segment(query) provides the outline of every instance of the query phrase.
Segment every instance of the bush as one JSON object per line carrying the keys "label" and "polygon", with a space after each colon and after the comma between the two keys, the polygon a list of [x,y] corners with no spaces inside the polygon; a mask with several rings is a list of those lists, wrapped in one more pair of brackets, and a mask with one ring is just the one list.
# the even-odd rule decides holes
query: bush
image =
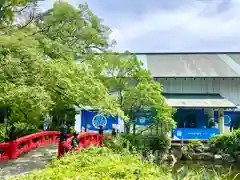
{"label": "bush", "polygon": [[170,149],[171,145],[171,140],[168,136],[163,134],[157,135],[146,134],[142,135],[132,134],[121,134],[120,136],[116,138],[106,139],[104,141],[104,145],[109,148],[116,152],[121,152],[125,150],[135,153],[137,150],[137,152],[141,151],[145,149],[147,150],[151,150],[154,152],[158,150],[159,150],[159,152],[163,154],[167,152]]}
{"label": "bush", "polygon": [[[16,139],[20,137],[38,132],[38,128],[32,125],[31,125],[24,123],[14,123],[15,130],[14,130],[13,134],[13,138]],[[10,139],[9,134],[11,129],[9,126],[6,133],[6,130],[4,130],[4,135],[5,141],[9,141]],[[3,125],[4,129],[6,129],[5,126],[6,125]]]}
{"label": "bush", "polygon": [[106,139],[104,139],[104,146],[114,151],[115,152],[122,152],[126,149],[128,145],[127,146],[128,142],[130,145],[130,142],[124,138],[120,136],[121,137]]}
{"label": "bush", "polygon": [[49,167],[40,172],[38,171],[15,179],[18,180],[57,180],[73,180],[77,179],[92,180],[103,180],[120,179],[118,180],[130,179],[134,180],[138,177],[141,179],[146,179],[157,180],[161,179],[170,180],[172,179],[171,174],[169,171],[158,167],[153,164],[147,163],[140,160],[139,156],[128,153],[115,153],[111,150],[107,148],[101,148],[91,147],[83,150],[79,153],[66,156],[59,160],[53,160]]}
{"label": "bush", "polygon": [[188,143],[187,148],[188,151],[197,149],[198,148],[203,146],[203,143],[199,140],[192,140]]}
{"label": "bush", "polygon": [[6,133],[6,130],[4,124],[1,124],[0,127],[0,143],[2,142],[6,142],[5,141],[6,135],[5,137]]}
{"label": "bush", "polygon": [[144,142],[143,135],[136,134],[126,133],[126,134],[124,133],[119,136],[124,139],[126,140],[122,140],[124,147],[125,149],[127,145],[130,147],[128,147],[130,151],[132,150],[136,150],[138,151],[143,149],[144,147]]}
{"label": "bush", "polygon": [[234,154],[234,152],[240,151],[240,129],[236,130],[231,133],[227,134],[223,134],[215,136],[214,137],[210,139],[209,143],[211,147],[216,149],[219,152],[223,152],[227,153]]}
{"label": "bush", "polygon": [[20,137],[31,134],[38,132],[38,128],[32,125],[29,125],[25,123],[18,123],[14,124],[16,128],[16,133],[18,137]]}
{"label": "bush", "polygon": [[[163,167],[159,167],[147,162],[142,162],[137,154],[124,153],[116,153],[109,149],[105,147],[101,148],[94,147],[90,147],[89,149],[84,149],[80,152],[75,154],[70,154],[64,157],[59,160],[55,159],[51,162],[47,168],[43,170],[39,170],[23,176],[14,179],[17,180],[75,180],[79,179],[90,180],[133,180],[137,179],[137,177],[141,180],[147,179],[152,180],[170,180],[177,179],[196,180],[201,179],[224,180],[230,180],[234,179],[230,173],[224,175],[220,175],[215,172],[210,171],[209,170],[207,174],[205,169],[185,169],[179,170],[173,177],[170,171]],[[236,176],[235,180],[240,176]]]}
{"label": "bush", "polygon": [[164,153],[166,153],[171,147],[171,140],[168,136],[167,134],[160,134],[158,135],[144,135],[144,141],[145,147],[147,147],[149,149],[154,151],[159,150],[159,152]]}

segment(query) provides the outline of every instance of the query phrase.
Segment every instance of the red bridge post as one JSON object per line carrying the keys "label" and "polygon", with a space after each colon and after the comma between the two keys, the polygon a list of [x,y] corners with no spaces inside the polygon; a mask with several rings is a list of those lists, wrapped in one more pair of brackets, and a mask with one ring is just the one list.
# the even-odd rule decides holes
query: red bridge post
{"label": "red bridge post", "polygon": [[17,142],[15,141],[10,141],[10,157],[8,158],[13,159],[17,159],[17,148],[18,150]]}
{"label": "red bridge post", "polygon": [[58,144],[58,158],[62,157],[64,155],[64,151],[63,142],[60,141]]}

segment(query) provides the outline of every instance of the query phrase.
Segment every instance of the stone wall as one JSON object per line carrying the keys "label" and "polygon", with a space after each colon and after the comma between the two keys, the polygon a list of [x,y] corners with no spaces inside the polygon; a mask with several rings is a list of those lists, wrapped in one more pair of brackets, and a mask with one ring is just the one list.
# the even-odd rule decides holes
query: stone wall
{"label": "stone wall", "polygon": [[178,160],[189,161],[193,160],[196,161],[212,161],[218,163],[240,163],[240,152],[236,152],[233,154],[219,153],[221,152],[216,153],[216,152],[213,148],[208,145],[204,145],[193,147],[195,148],[190,148],[187,146],[183,146],[179,144],[180,145],[176,145],[172,146],[170,153],[164,157],[164,160],[171,161],[180,161]]}

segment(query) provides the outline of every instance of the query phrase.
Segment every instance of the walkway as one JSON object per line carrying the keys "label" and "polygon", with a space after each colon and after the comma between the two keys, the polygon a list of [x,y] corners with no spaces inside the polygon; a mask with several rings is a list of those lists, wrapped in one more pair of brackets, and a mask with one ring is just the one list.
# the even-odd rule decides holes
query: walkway
{"label": "walkway", "polygon": [[7,179],[7,177],[11,177],[18,176],[28,173],[34,170],[41,169],[45,168],[49,161],[55,156],[57,156],[58,145],[54,144],[52,144],[47,146],[38,148],[27,153],[23,156],[17,159],[18,160],[13,160],[6,162],[0,162],[0,166],[1,170],[0,175],[0,179]]}

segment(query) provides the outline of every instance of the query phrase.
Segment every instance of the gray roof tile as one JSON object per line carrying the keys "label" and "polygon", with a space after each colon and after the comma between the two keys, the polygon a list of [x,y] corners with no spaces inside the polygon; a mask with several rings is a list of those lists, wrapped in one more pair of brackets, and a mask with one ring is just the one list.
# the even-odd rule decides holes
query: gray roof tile
{"label": "gray roof tile", "polygon": [[156,54],[157,53],[151,54],[152,53],[146,54],[142,54],[137,57],[144,59],[147,69],[152,72],[153,77],[240,77],[240,54],[235,53],[231,54],[231,53],[227,54],[201,53],[197,54],[191,53],[187,54],[187,53],[172,53],[166,54],[168,53],[160,54],[162,53]]}

